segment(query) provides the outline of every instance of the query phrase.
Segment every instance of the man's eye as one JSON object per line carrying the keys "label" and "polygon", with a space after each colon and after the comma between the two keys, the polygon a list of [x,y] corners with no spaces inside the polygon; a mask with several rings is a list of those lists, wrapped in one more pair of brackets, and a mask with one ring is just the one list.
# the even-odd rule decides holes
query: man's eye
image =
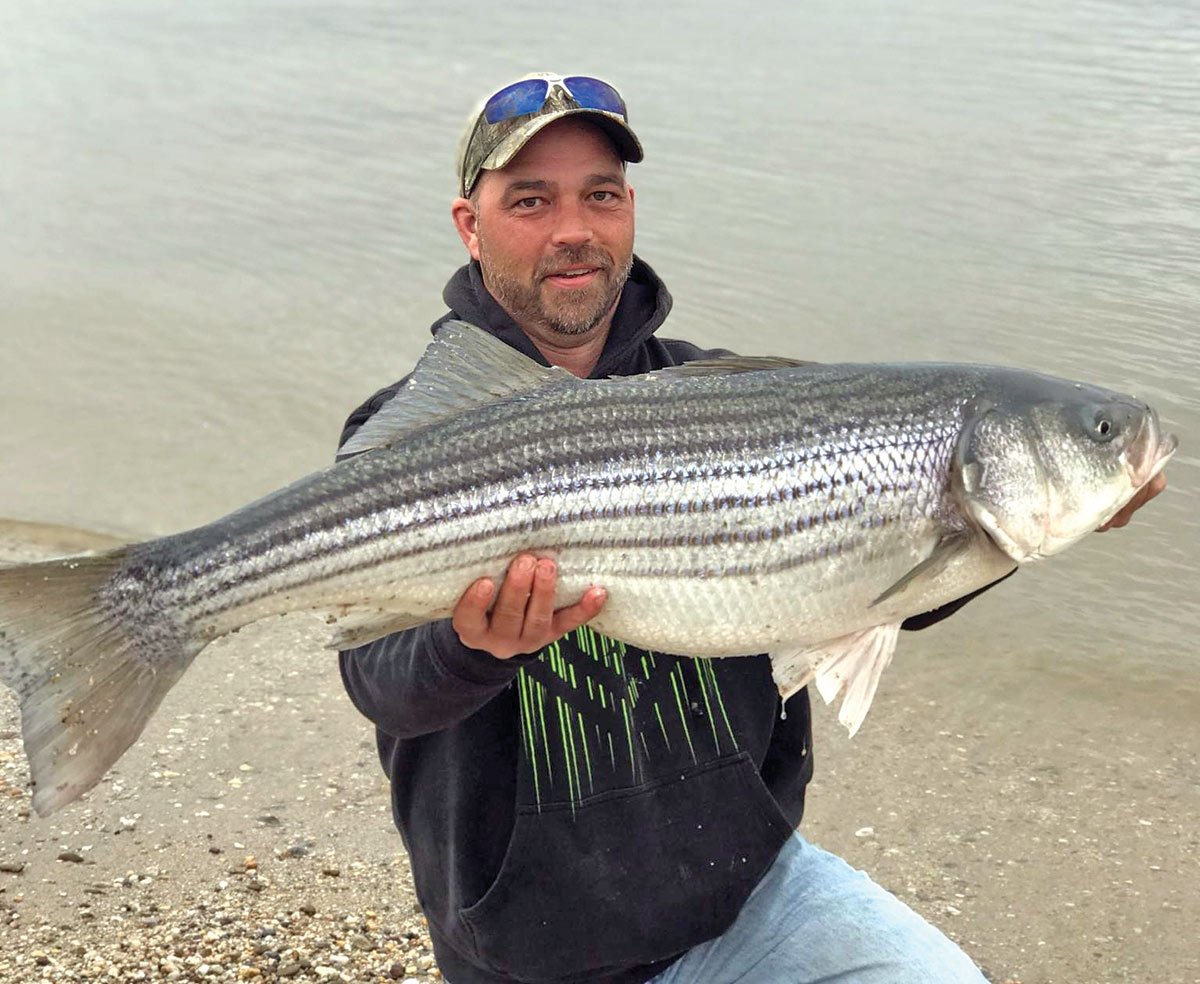
{"label": "man's eye", "polygon": [[517,208],[524,209],[531,209],[537,206],[541,201],[541,199],[537,197],[530,197],[518,200],[515,204]]}
{"label": "man's eye", "polygon": [[592,196],[595,201],[604,202],[612,200],[616,198],[616,195],[613,191],[602,190],[593,192]]}

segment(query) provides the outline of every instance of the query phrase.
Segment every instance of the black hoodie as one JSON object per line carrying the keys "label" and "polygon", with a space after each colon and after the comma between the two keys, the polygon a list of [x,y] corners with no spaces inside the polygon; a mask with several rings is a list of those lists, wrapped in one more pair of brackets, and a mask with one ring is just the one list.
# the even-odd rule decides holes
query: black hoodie
{"label": "black hoodie", "polygon": [[[802,816],[805,786],[812,775],[810,708],[805,690],[782,706],[766,655],[723,660],[684,659],[625,646],[582,628],[534,655],[504,661],[462,645],[448,620],[401,632],[341,655],[343,682],[357,708],[376,725],[380,759],[391,781],[394,818],[411,857],[414,879],[442,972],[454,984],[517,982],[636,984],[655,976],[682,952],[725,931]],[[715,354],[683,342],[653,337],[671,308],[671,296],[649,266],[636,258],[593,377],[633,374]],[[432,329],[453,318],[476,324],[544,365],[546,360],[485,289],[477,263],[457,271],[443,293],[450,310]],[[399,382],[378,393],[349,417],[342,443],[395,393]],[[924,625],[954,609],[956,604],[920,620]]]}

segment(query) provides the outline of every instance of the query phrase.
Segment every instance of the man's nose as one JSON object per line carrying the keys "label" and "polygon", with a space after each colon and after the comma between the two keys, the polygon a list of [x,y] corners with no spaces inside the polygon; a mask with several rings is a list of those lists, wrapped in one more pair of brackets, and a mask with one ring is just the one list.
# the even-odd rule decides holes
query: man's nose
{"label": "man's nose", "polygon": [[579,202],[559,203],[553,235],[555,245],[566,246],[584,245],[593,239],[593,229],[585,208]]}

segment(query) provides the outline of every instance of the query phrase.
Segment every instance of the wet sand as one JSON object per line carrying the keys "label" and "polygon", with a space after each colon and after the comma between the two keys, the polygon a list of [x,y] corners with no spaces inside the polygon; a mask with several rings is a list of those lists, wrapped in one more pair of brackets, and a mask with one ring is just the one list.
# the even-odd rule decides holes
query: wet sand
{"label": "wet sand", "polygon": [[[139,742],[86,798],[44,821],[31,815],[15,705],[7,691],[0,699],[0,981],[197,980],[437,981],[368,725],[345,698],[319,622],[296,616],[262,622],[212,646],[173,690]],[[1200,983],[1200,744],[1192,697],[1115,685],[1083,688],[1051,676],[1031,677],[1003,664],[985,670],[1013,676],[1004,699],[977,697],[970,686],[980,667],[943,655],[969,646],[982,621],[963,614],[932,630],[928,644],[907,637],[861,733],[848,742],[828,709],[817,709],[816,768],[803,833],[864,869],[961,943],[994,982],[1030,984]],[[58,528],[0,523],[0,563],[103,547],[109,539]]]}

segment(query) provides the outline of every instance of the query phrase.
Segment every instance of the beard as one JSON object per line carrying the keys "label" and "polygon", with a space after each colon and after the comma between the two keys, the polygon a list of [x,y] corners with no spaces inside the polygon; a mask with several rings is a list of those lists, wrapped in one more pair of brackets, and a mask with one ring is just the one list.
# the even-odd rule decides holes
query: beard
{"label": "beard", "polygon": [[[526,281],[508,268],[502,259],[494,255],[481,233],[479,241],[481,262],[485,284],[496,300],[519,325],[537,325],[559,335],[572,336],[585,334],[598,324],[614,307],[630,274],[633,260],[631,253],[619,269],[609,253],[595,246],[564,247],[553,256],[540,261],[530,280]],[[544,279],[567,266],[588,265],[596,269],[595,281],[586,288],[575,290],[560,290],[544,286]]]}

